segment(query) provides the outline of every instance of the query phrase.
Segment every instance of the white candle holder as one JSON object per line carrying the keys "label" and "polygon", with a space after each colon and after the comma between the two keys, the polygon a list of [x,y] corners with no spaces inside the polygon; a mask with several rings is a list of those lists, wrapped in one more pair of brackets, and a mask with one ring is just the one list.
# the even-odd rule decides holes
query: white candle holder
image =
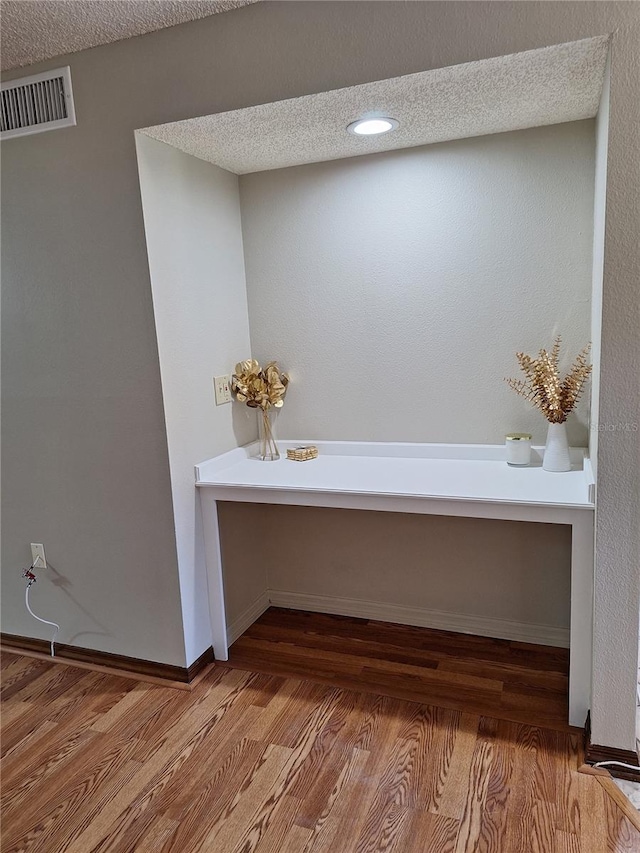
{"label": "white candle holder", "polygon": [[506,460],[507,464],[514,467],[525,467],[531,464],[531,447],[532,435],[524,433],[512,433],[505,436]]}

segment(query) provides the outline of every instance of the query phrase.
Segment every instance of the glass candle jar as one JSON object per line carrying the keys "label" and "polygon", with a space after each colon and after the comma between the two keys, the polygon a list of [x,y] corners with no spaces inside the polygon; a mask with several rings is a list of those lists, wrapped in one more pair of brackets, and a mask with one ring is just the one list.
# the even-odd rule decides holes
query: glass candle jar
{"label": "glass candle jar", "polygon": [[524,433],[512,433],[505,436],[506,460],[508,465],[521,467],[528,466],[531,460],[531,447],[532,435]]}

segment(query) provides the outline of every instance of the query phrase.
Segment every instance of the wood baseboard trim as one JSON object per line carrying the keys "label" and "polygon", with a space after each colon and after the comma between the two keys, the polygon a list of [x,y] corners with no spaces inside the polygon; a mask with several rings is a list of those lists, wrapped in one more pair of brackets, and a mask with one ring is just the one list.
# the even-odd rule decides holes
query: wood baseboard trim
{"label": "wood baseboard trim", "polygon": [[213,649],[210,645],[192,664],[190,664],[186,669],[187,683],[192,683],[209,664],[214,662],[215,659]]}
{"label": "wood baseboard trim", "polygon": [[637,770],[626,769],[615,765],[608,765],[605,769],[614,777],[640,783],[640,764],[636,751],[598,745],[591,742],[591,721],[588,713],[585,728],[585,762],[590,765],[608,761],[615,761],[634,766]]}
{"label": "wood baseboard trim", "polygon": [[58,662],[110,673],[135,677],[155,683],[188,687],[205,667],[214,660],[213,649],[209,648],[195,661],[188,667],[181,667],[63,644],[55,644],[56,655],[52,658],[50,654],[50,646],[49,641],[3,633],[0,636],[1,647],[7,651],[27,654]]}
{"label": "wood baseboard trim", "polygon": [[57,663],[55,665],[69,666],[93,672],[130,679],[136,681],[187,691],[191,691],[195,683],[189,684],[137,673],[131,671],[118,669],[111,666],[105,666],[74,660],[67,659],[57,654],[52,658],[50,654],[18,648],[14,646],[8,646],[0,644],[0,651],[29,658]]}
{"label": "wood baseboard trim", "polygon": [[269,589],[268,596],[271,605],[279,607],[360,618],[414,626],[534,644],[565,648],[569,648],[569,630],[557,627],[445,612],[394,604],[328,596],[307,594]]}

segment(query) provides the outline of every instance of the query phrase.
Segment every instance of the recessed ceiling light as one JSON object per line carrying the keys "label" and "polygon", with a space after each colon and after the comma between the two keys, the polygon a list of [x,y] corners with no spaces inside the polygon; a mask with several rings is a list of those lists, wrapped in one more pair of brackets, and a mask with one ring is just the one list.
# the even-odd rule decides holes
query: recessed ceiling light
{"label": "recessed ceiling light", "polygon": [[347,128],[348,132],[355,135],[367,136],[383,134],[396,129],[399,124],[397,120],[387,117],[381,118],[360,119],[351,123]]}

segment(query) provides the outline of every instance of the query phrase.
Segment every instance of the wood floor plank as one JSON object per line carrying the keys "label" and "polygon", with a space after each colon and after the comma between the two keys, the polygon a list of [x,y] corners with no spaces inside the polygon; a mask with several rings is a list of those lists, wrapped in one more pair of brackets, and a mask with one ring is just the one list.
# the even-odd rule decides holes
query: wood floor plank
{"label": "wood floor plank", "polygon": [[511,780],[513,767],[514,747],[504,736],[508,728],[500,720],[495,727],[495,734],[490,740],[493,754],[488,779],[486,795],[481,816],[481,825],[477,848],[478,853],[489,853],[508,849],[506,845],[506,832],[508,816],[508,796],[511,789]]}
{"label": "wood floor plank", "polygon": [[106,801],[133,776],[139,765],[129,760],[134,744],[121,742],[107,750],[89,749],[85,753],[91,755],[91,760],[86,762],[81,773],[72,773],[69,779],[59,780],[47,790],[39,788],[39,794],[31,797],[21,811],[9,810],[4,816],[3,849],[8,851],[19,850],[23,853],[38,850],[68,850],[71,846],[57,846],[55,839],[57,834],[73,834],[80,831],[80,820],[90,820]]}
{"label": "wood floor plank", "polygon": [[[90,823],[83,833],[65,853],[83,853],[88,849],[111,849],[117,839],[127,832],[131,822],[138,813],[138,798],[149,793],[149,787],[154,788],[154,780],[159,777],[156,784],[164,785],[163,772],[172,772],[174,763],[180,763],[180,754],[186,747],[192,755],[197,745],[224,715],[225,711],[251,677],[238,678],[236,673],[229,674],[213,686],[204,700],[194,705],[184,717],[172,725],[159,747],[141,766],[125,790],[119,791],[101,812],[98,820]],[[134,752],[137,744],[136,739],[125,738],[125,743],[132,743]],[[170,688],[160,688],[161,692],[171,694]],[[119,723],[114,728],[118,729]]]}
{"label": "wood floor plank", "polygon": [[[362,807],[357,797],[357,787],[369,759],[369,753],[355,747],[342,766],[340,774],[333,789],[330,793],[325,805],[314,826],[304,848],[304,853],[329,853],[339,847],[340,841],[339,829],[348,819],[349,813]],[[302,821],[295,820],[298,825],[302,825]],[[307,810],[305,817],[309,816]]]}
{"label": "wood floor plank", "polygon": [[478,677],[484,677],[517,687],[520,686],[534,689],[541,692],[548,692],[566,696],[568,689],[568,673],[545,670],[538,670],[513,663],[497,662],[484,660],[449,657],[439,661],[437,666],[440,671],[449,671],[468,674]]}
{"label": "wood floor plank", "polygon": [[578,836],[572,833],[556,830],[554,840],[556,853],[582,853],[582,850]]}
{"label": "wood floor plank", "polygon": [[468,794],[468,781],[471,771],[480,720],[476,715],[462,714],[456,732],[449,767],[446,775],[443,789],[437,805],[438,813],[462,822],[466,810]]}
{"label": "wood floor plank", "polygon": [[161,850],[166,841],[174,834],[179,824],[176,820],[171,820],[163,815],[156,822],[152,824],[148,832],[140,838],[132,849],[136,853],[156,853]]}
{"label": "wood floor plank", "polygon": [[456,734],[460,724],[460,712],[426,705],[430,721],[428,733],[428,740],[425,744],[425,751],[428,770],[422,778],[420,788],[416,802],[416,808],[433,813],[439,812],[439,807],[455,744]]}
{"label": "wood floor plank", "polygon": [[248,630],[247,635],[254,636],[254,630],[264,625],[277,632],[284,626],[312,635],[333,636],[349,642],[360,639],[367,643],[373,640],[388,648],[417,650],[443,657],[465,657],[491,661],[501,660],[505,662],[528,667],[532,664],[540,670],[568,672],[569,653],[567,649],[519,643],[511,641],[409,626],[378,622],[357,618],[288,610],[272,607]]}
{"label": "wood floor plank", "polygon": [[323,686],[299,680],[292,680],[286,683],[282,691],[285,703],[280,703],[280,695],[271,701],[266,709],[264,724],[259,724],[251,730],[250,737],[257,737],[258,725],[262,735],[262,739],[275,744],[286,746],[293,746],[306,719],[318,702],[331,692],[331,687]]}
{"label": "wood floor plank", "polygon": [[470,783],[468,787],[465,805],[461,817],[455,853],[464,853],[469,850],[477,850],[480,846],[481,834],[483,827],[483,817],[493,759],[493,746],[489,741],[477,740],[470,765]]}
{"label": "wood floor plank", "polygon": [[269,745],[260,764],[252,775],[243,791],[237,795],[227,811],[209,831],[200,845],[194,851],[226,850],[230,852],[243,845],[247,850],[252,849],[246,842],[251,838],[260,822],[260,809],[269,800],[274,786],[279,788],[288,771],[293,753],[291,748],[275,745]]}
{"label": "wood floor plank", "polygon": [[[209,780],[206,768],[223,764],[232,752],[236,737],[241,738],[241,731],[251,719],[251,714],[258,714],[259,710],[248,705],[239,716],[224,714],[216,719],[215,713],[181,748],[170,741],[172,749],[166,750],[164,739],[160,749],[155,751],[153,761],[155,774],[151,775],[147,766],[149,759],[144,763],[145,773],[133,782],[140,792],[133,798],[130,792],[109,804],[109,814],[102,814],[100,818],[103,826],[99,848],[115,852],[130,850],[147,831],[158,813],[162,813],[179,825],[201,787],[206,786]],[[95,825],[90,830],[96,835],[99,828]],[[104,826],[109,827],[108,838],[104,831]],[[162,756],[170,759],[162,764]]]}
{"label": "wood floor plank", "polygon": [[382,815],[377,804],[387,805],[388,799],[384,793],[379,797],[384,775],[388,770],[389,759],[404,721],[403,713],[407,710],[400,701],[382,697],[380,701],[374,704],[365,723],[367,737],[360,742],[366,745],[369,755],[363,771],[354,781],[351,796],[354,808],[343,815],[337,829],[337,836],[345,850],[355,850],[358,843],[365,843],[379,825]]}
{"label": "wood floor plank", "polygon": [[389,853],[402,850],[407,831],[411,824],[411,813],[409,809],[395,803],[387,803],[384,809],[375,815],[376,820],[368,822],[363,829],[355,848],[355,853]]}
{"label": "wood floor plank", "polygon": [[41,697],[46,693],[49,700],[53,701],[59,697],[65,696],[82,677],[82,671],[71,667],[49,666],[37,677],[24,686],[15,694],[15,698],[33,702]]}
{"label": "wood floor plank", "polygon": [[279,853],[306,853],[310,835],[310,831],[294,824],[291,828],[284,841]]}
{"label": "wood floor plank", "polygon": [[54,729],[51,737],[47,739],[46,745],[39,740],[26,752],[17,756],[13,766],[3,767],[2,774],[3,789],[2,796],[2,808],[6,809],[32,795],[37,785],[44,783],[53,775],[62,772],[66,763],[74,760],[77,753],[87,748],[95,735],[89,731],[75,728],[75,730],[67,729],[61,732]]}
{"label": "wood floor plank", "polygon": [[[162,853],[183,853],[187,850],[198,850],[208,833],[229,811],[235,801],[263,761],[267,746],[263,743],[242,738],[235,746],[220,765],[212,771],[209,779],[195,792],[191,803],[180,817],[178,829],[162,849]],[[173,811],[169,809],[168,816],[173,816]]]}
{"label": "wood floor plank", "polygon": [[281,849],[294,825],[295,820],[301,805],[300,800],[286,793],[276,804],[268,826],[255,845],[251,846],[247,845],[245,849],[250,849],[258,853],[280,853]]}
{"label": "wood floor plank", "polygon": [[[314,800],[321,800],[327,786],[331,789],[339,774],[339,766],[344,763],[346,753],[350,753],[354,747],[361,725],[361,710],[358,694],[348,693],[340,695],[331,715],[323,729],[319,733],[294,783],[290,789],[290,795],[304,801],[313,814],[309,819],[311,828],[315,823],[316,815],[312,805]],[[313,798],[310,793],[313,788],[314,792]]]}
{"label": "wood floor plank", "polygon": [[417,851],[433,851],[439,853],[454,853],[460,827],[460,822],[439,814],[435,814],[431,812],[418,811],[413,813],[413,819],[410,827],[408,848]]}
{"label": "wood floor plank", "polygon": [[605,825],[605,807],[603,798],[599,796],[598,785],[589,784],[585,779],[594,778],[583,774],[576,774],[579,791],[581,834],[582,846],[586,853],[605,853],[610,850],[607,841],[607,829]]}
{"label": "wood floor plank", "polygon": [[[579,802],[578,763],[577,757],[578,751],[578,744],[576,738],[570,735],[559,743],[559,753],[556,765],[558,807],[557,814],[557,829],[567,835],[578,838],[580,834],[580,806]],[[572,843],[571,839],[562,839],[563,844]]]}
{"label": "wood floor plank", "polygon": [[28,702],[20,701],[10,702],[6,701],[2,704],[1,715],[2,724],[4,732],[14,722],[26,714],[31,714],[33,710],[33,704]]}
{"label": "wood floor plank", "polygon": [[620,810],[635,828],[640,832],[640,812],[617,786],[611,777],[603,776],[596,777],[608,797],[614,801]]}
{"label": "wood floor plank", "polygon": [[27,693],[37,679],[44,675],[51,674],[55,677],[58,675],[58,669],[48,662],[34,660],[29,662],[29,665],[19,668],[14,672],[9,674],[6,681],[3,676],[2,687],[0,694],[1,701],[7,701],[21,692]]}
{"label": "wood floor plank", "polygon": [[[16,754],[22,741],[28,738],[33,742],[35,738],[34,734],[45,721],[61,725],[66,720],[71,719],[76,728],[84,727],[99,715],[101,709],[105,704],[105,687],[107,691],[109,702],[118,700],[122,695],[117,688],[120,679],[105,683],[106,676],[87,672],[85,677],[69,686],[65,693],[51,698],[45,693],[38,701],[16,703],[28,706],[28,714],[22,715],[7,723],[3,712],[2,722],[3,728],[2,748],[1,752],[4,760],[9,754]],[[15,697],[9,702],[3,702],[3,709],[9,704],[9,712]]]}
{"label": "wood floor plank", "polygon": [[504,833],[505,840],[504,849],[516,853],[529,853],[529,829],[533,820],[532,811],[536,750],[531,746],[534,741],[531,728],[513,725],[510,732],[510,741],[514,747],[507,802],[508,816]]}
{"label": "wood floor plank", "polygon": [[314,750],[322,733],[326,727],[342,697],[341,691],[330,691],[308,717],[305,725],[291,749],[290,754],[278,777],[274,780],[261,807],[245,829],[242,836],[234,849],[248,851],[254,850],[272,821],[279,801],[283,796],[295,790],[296,785],[302,774],[309,756]]}
{"label": "wood floor plank", "polygon": [[555,841],[556,806],[546,800],[538,799],[534,799],[531,806],[530,841],[530,848],[533,853],[550,853],[553,849]]}
{"label": "wood floor plank", "polygon": [[123,698],[104,713],[91,725],[92,730],[99,732],[108,732],[112,730],[115,724],[134,709],[134,714],[139,702],[143,701],[152,691],[149,685],[145,684],[136,684],[127,693]]}
{"label": "wood floor plank", "polygon": [[371,692],[440,707],[552,728],[561,731],[571,731],[568,721],[568,650],[555,648],[356,619],[270,608],[231,648],[228,666],[286,677],[300,677],[346,689]]}
{"label": "wood floor plank", "polygon": [[603,799],[605,818],[607,851],[626,851],[626,853],[636,853],[640,848],[637,831],[629,821],[624,813],[618,808],[614,799],[606,795]]}
{"label": "wood floor plank", "polygon": [[[0,666],[0,674],[3,688],[8,686],[16,681],[29,667],[34,665],[34,661],[25,656],[15,655],[10,655],[3,651],[0,654],[0,658],[2,662]],[[0,690],[0,699],[2,694]]]}
{"label": "wood floor plank", "polygon": [[[597,778],[576,772],[583,758],[577,734],[554,723],[551,729],[349,688],[344,684],[322,683],[265,672],[213,666],[190,692],[84,670],[62,676],[49,661],[46,669],[21,664],[18,655],[5,655],[1,663],[13,686],[3,704],[3,729],[12,744],[3,763],[3,853],[307,853],[627,853],[640,851],[640,833]],[[502,668],[514,687],[532,659],[541,694],[559,695],[563,655],[485,638],[466,638],[457,650],[484,660],[495,651],[498,660],[485,671],[492,677]],[[446,655],[442,636],[391,626],[381,634],[394,642],[398,656],[412,656],[421,642],[430,655]],[[320,624],[343,638],[352,627],[359,643],[366,645],[366,624],[329,618]],[[296,616],[310,647],[316,619]],[[282,616],[271,614],[262,627],[281,624]],[[506,691],[525,700],[534,680],[523,690]],[[408,672],[388,669],[394,677],[412,678]],[[363,662],[370,654],[354,654]]]}

